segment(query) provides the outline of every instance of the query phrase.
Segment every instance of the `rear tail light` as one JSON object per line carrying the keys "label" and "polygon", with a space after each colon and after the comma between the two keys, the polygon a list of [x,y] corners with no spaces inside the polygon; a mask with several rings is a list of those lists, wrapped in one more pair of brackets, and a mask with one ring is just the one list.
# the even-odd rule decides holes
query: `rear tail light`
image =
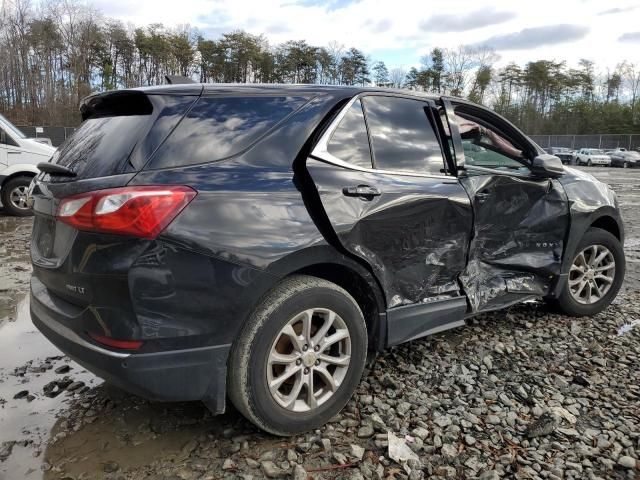
{"label": "rear tail light", "polygon": [[58,208],[57,219],[80,230],[126,235],[149,239],[156,238],[190,202],[197,195],[194,190],[185,186],[137,186],[102,190],[80,194],[63,199]]}
{"label": "rear tail light", "polygon": [[91,333],[87,334],[95,341],[103,345],[114,348],[118,349],[129,350],[139,350],[143,344],[143,342],[139,340],[120,340],[109,337]]}

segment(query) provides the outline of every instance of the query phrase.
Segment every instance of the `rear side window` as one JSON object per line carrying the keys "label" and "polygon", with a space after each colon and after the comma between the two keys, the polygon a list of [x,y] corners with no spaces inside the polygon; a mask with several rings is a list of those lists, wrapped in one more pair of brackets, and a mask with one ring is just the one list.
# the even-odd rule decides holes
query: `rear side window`
{"label": "rear side window", "polygon": [[332,135],[327,147],[327,151],[332,155],[344,161],[361,167],[372,168],[370,149],[364,116],[360,100],[357,100],[349,109]]}
{"label": "rear side window", "polygon": [[246,149],[283,119],[303,105],[308,99],[304,97],[276,96],[246,96],[242,97],[201,97],[154,156],[149,167],[153,169],[199,164],[218,160],[232,156]]}
{"label": "rear side window", "polygon": [[428,103],[417,100],[396,97],[374,96],[368,96],[363,99],[372,145],[376,169],[403,171],[428,174],[441,174],[444,167],[444,161],[440,145],[434,131],[431,126],[425,109],[430,108]]}

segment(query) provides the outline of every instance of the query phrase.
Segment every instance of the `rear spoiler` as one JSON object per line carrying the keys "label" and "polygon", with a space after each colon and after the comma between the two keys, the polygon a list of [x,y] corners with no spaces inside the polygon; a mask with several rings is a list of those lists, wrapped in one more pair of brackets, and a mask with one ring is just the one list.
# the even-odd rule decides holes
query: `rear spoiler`
{"label": "rear spoiler", "polygon": [[80,110],[83,121],[90,117],[94,118],[110,116],[149,115],[153,112],[153,106],[147,96],[143,91],[135,90],[121,90],[87,96],[80,104]]}
{"label": "rear spoiler", "polygon": [[[168,81],[170,77],[177,85],[172,87],[164,86],[155,86],[111,91],[93,94],[83,99],[80,104],[80,110],[83,122],[89,118],[96,118],[110,116],[143,115],[153,114],[153,106],[147,95],[183,95],[198,96],[202,94],[203,86],[186,77],[178,76],[166,76]],[[172,79],[184,79],[181,81]]]}

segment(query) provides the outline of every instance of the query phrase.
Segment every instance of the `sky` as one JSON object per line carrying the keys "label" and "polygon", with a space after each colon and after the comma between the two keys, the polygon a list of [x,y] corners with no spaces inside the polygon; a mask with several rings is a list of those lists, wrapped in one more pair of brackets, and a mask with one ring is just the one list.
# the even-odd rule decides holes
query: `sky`
{"label": "sky", "polygon": [[600,69],[615,68],[617,63],[626,60],[640,64],[640,0],[541,0],[533,1],[511,0],[452,0],[435,2],[431,0],[250,0],[92,0],[92,4],[105,15],[138,25],[158,22],[168,26],[188,24],[201,30],[206,37],[215,39],[222,33],[238,29],[265,35],[272,45],[288,40],[305,40],[312,45],[326,45],[331,42],[361,49],[374,61],[383,60],[389,68],[418,66],[421,58],[436,46],[454,48],[460,45],[492,46],[500,56],[498,66],[514,61],[519,64],[538,59],[566,60],[569,65],[576,65],[581,58],[595,61]]}

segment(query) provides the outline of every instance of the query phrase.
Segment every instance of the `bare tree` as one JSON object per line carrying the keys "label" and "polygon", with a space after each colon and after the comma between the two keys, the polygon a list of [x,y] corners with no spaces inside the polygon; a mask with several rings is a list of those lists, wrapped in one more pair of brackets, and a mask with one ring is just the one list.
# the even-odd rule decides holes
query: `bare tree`
{"label": "bare tree", "polygon": [[444,65],[446,82],[450,94],[456,96],[462,96],[469,81],[472,72],[476,65],[476,50],[470,47],[461,45],[455,49],[444,49]]}
{"label": "bare tree", "polygon": [[389,80],[394,88],[403,88],[404,84],[407,74],[407,70],[403,67],[397,67],[392,69],[389,73]]}
{"label": "bare tree", "polygon": [[640,67],[634,63],[627,62],[623,62],[620,68],[621,73],[625,86],[629,93],[632,116],[632,119],[635,124],[637,113],[638,113],[636,108],[640,93]]}
{"label": "bare tree", "polygon": [[326,50],[331,60],[330,66],[328,70],[328,83],[335,84],[340,83],[340,64],[343,57],[346,51],[345,45],[339,43],[336,41],[330,41],[327,45]]}

